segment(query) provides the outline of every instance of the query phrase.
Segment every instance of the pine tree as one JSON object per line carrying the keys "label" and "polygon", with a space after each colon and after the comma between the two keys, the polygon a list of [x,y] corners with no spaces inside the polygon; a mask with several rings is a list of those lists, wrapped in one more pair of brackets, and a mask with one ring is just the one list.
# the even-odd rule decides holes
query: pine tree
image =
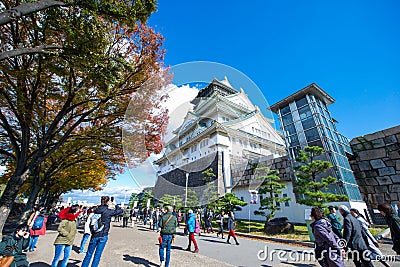
{"label": "pine tree", "polygon": [[216,200],[218,200],[219,195],[218,194],[217,187],[215,184],[215,180],[216,176],[214,173],[212,168],[210,168],[202,172],[203,176],[203,179],[206,183],[206,187],[203,192],[201,204],[203,205],[207,205],[207,208],[211,209],[215,208]]}
{"label": "pine tree", "polygon": [[319,182],[316,177],[332,167],[330,161],[318,160],[315,158],[324,153],[324,149],[317,146],[313,146],[311,147],[306,147],[300,151],[296,161],[304,164],[295,167],[296,173],[296,180],[294,192],[295,193],[304,195],[304,198],[298,198],[297,203],[309,206],[317,206],[321,208],[327,208],[326,202],[344,201],[348,200],[348,196],[326,192],[326,189],[331,185],[336,183],[337,179],[331,176],[321,178]]}
{"label": "pine tree", "polygon": [[229,211],[241,210],[241,207],[247,205],[247,202],[241,200],[237,198],[235,194],[231,193],[226,193],[224,196],[218,199],[215,206],[219,207],[219,208],[220,211],[224,211],[227,215]]}
{"label": "pine tree", "polygon": [[[286,188],[285,184],[279,182],[280,178],[277,170],[272,170],[267,167],[260,167],[255,170],[259,172],[266,174],[258,177],[258,179],[263,180],[263,181],[258,191],[259,194],[266,195],[260,202],[260,206],[258,211],[254,211],[254,215],[259,215],[266,216],[266,222],[269,222],[275,215],[275,213],[281,209],[279,203],[285,202],[291,199],[288,197],[279,197],[280,194],[282,194],[282,189]],[[268,210],[269,212],[268,214],[263,210]]]}

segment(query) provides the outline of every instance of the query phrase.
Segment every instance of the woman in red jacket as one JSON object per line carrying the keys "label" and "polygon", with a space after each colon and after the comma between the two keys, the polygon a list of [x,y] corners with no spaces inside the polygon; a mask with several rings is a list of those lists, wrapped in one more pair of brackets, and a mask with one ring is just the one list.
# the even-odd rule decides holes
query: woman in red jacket
{"label": "woman in red jacket", "polygon": [[29,247],[29,252],[33,252],[36,246],[39,236],[44,236],[46,233],[46,225],[48,217],[45,214],[43,210],[41,210],[40,213],[35,216],[30,230],[31,240]]}

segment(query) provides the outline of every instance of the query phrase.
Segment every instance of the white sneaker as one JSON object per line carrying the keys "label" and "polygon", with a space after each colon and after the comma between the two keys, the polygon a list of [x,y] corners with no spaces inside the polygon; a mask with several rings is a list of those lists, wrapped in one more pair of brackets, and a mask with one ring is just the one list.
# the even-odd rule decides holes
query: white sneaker
{"label": "white sneaker", "polygon": [[160,263],[159,267],[164,267],[165,266],[164,261],[160,261]]}

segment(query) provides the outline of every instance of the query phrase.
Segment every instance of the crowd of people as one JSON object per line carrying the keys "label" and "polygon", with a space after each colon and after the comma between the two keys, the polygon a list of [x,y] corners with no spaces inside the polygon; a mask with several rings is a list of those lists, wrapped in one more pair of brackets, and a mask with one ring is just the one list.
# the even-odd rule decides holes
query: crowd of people
{"label": "crowd of people", "polygon": [[[356,267],[372,267],[375,260],[383,265],[389,267],[389,264],[380,250],[378,242],[369,230],[370,226],[365,217],[356,209],[349,209],[346,205],[341,205],[338,209],[343,218],[343,225],[339,220],[336,214],[336,209],[332,206],[329,207],[329,214],[325,216],[324,211],[318,207],[313,207],[311,211],[311,217],[313,221],[311,225],[315,240],[315,256],[319,263],[323,267],[344,267],[344,258],[352,259]],[[393,250],[400,256],[400,219],[390,206],[386,204],[380,204],[377,208],[385,218],[390,230],[391,236],[393,243]]]}
{"label": "crowd of people", "polygon": [[[19,225],[11,235],[5,236],[0,244],[0,255],[14,256],[12,267],[29,266],[25,252],[34,252],[40,236],[45,235],[48,226],[58,222],[58,234],[54,242],[54,255],[51,266],[57,267],[61,260],[61,267],[67,266],[77,232],[77,228],[83,225],[84,233],[80,243],[79,254],[85,254],[81,267],[91,266],[96,267],[100,263],[102,254],[108,240],[111,221],[122,221],[122,227],[134,226],[138,223],[149,225],[149,229],[160,233],[159,242],[159,248],[160,266],[169,266],[171,255],[171,245],[174,241],[178,225],[182,222],[185,226],[184,232],[188,237],[188,245],[186,250],[195,253],[199,253],[199,247],[195,235],[216,232],[216,236],[225,239],[224,232],[229,231],[226,243],[230,243],[231,238],[239,245],[235,232],[234,214],[231,210],[226,217],[224,210],[215,214],[210,210],[174,210],[171,206],[150,208],[146,207],[141,209],[128,207],[122,208],[114,203],[114,199],[104,195],[99,206],[89,208],[76,205],[57,208],[48,215],[41,206],[29,218],[27,224]],[[379,244],[369,230],[370,225],[364,216],[356,209],[350,209],[342,204],[338,209],[343,218],[343,224],[339,220],[335,208],[330,205],[327,217],[321,208],[313,207],[311,211],[311,217],[314,221],[311,225],[315,239],[315,256],[322,267],[344,267],[344,257],[349,256],[353,261],[356,267],[373,267],[373,261],[379,261],[385,266],[390,266],[379,249]],[[394,251],[400,256],[400,220],[390,205],[382,204],[377,208],[385,218],[390,230]],[[219,229],[214,232],[213,225],[214,218]]]}
{"label": "crowd of people", "polygon": [[[232,211],[227,217],[222,212],[216,216],[209,210],[203,211],[199,209],[194,211],[190,209],[186,213],[182,210],[176,211],[171,207],[145,207],[141,209],[137,207],[132,208],[128,207],[122,208],[114,202],[114,197],[102,196],[100,205],[90,208],[75,204],[65,208],[60,206],[47,213],[42,206],[32,213],[26,224],[19,225],[11,235],[5,236],[0,244],[0,255],[9,255],[14,257],[11,267],[28,267],[29,263],[26,256],[26,252],[34,253],[40,236],[46,235],[46,229],[51,225],[58,223],[58,234],[54,242],[54,256],[51,263],[52,267],[66,267],[72,251],[72,247],[79,227],[83,226],[83,233],[78,253],[85,254],[81,267],[91,266],[95,267],[99,265],[103,251],[108,240],[111,221],[119,222],[122,218],[122,227],[134,226],[139,223],[148,226],[152,230],[160,233],[160,245],[159,250],[160,266],[169,266],[171,246],[176,234],[176,229],[181,222],[185,224],[185,233],[188,237],[188,251],[191,251],[192,242],[194,246],[193,253],[197,253],[199,248],[195,238],[195,234],[201,235],[201,228],[203,232],[214,233],[212,222],[215,216],[220,229],[217,235],[223,238],[225,221],[229,231],[227,244],[231,236],[239,246],[234,230],[235,225]],[[163,256],[166,249],[166,257]]]}

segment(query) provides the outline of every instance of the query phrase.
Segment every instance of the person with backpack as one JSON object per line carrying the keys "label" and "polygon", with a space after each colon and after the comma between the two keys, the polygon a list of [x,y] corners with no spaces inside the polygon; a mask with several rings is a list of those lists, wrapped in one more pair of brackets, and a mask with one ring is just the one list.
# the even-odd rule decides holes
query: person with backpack
{"label": "person with backpack", "polygon": [[84,230],[84,234],[83,234],[80,246],[80,250],[79,253],[82,254],[86,254],[85,245],[91,234],[90,225],[91,218],[93,217],[94,213],[93,214],[93,209],[89,209],[87,212],[88,216],[85,223]]}
{"label": "person with backpack", "polygon": [[29,252],[33,252],[35,249],[39,236],[42,236],[46,234],[46,226],[48,217],[45,214],[43,210],[41,210],[39,214],[35,216],[32,224],[30,232],[31,240],[30,244],[28,248]]}
{"label": "person with backpack", "polygon": [[191,251],[191,243],[193,242],[195,249],[193,252],[194,253],[198,253],[199,250],[198,247],[197,243],[194,236],[196,225],[196,214],[193,213],[193,210],[190,209],[188,212],[189,216],[187,223],[187,229],[189,233],[189,243],[187,248],[186,251]]}
{"label": "person with backpack", "polygon": [[[178,223],[175,215],[172,213],[173,209],[170,205],[167,208],[167,213],[164,214],[161,218],[158,223],[158,227],[162,229],[161,230],[160,234],[162,239],[162,243],[160,245],[159,250],[160,262],[160,266],[164,266],[167,267],[169,266],[170,258],[170,254],[172,241],[176,233],[176,229],[178,225]],[[166,255],[165,266],[164,263],[164,250],[166,247]]]}
{"label": "person with backpack", "polygon": [[15,232],[8,236],[4,236],[0,244],[0,255],[13,256],[14,258],[10,266],[11,267],[28,267],[29,265],[26,255],[23,251],[28,248],[30,241],[29,228],[27,224],[22,224],[17,226]]}
{"label": "person with backpack", "polygon": [[64,254],[63,259],[61,263],[61,267],[66,267],[69,259],[74,241],[77,231],[76,224],[76,220],[79,215],[80,210],[79,209],[79,205],[76,204],[72,206],[63,210],[59,214],[59,218],[62,220],[58,228],[58,235],[54,242],[55,248],[55,255],[52,262],[51,267],[57,267],[60,260],[62,254]]}
{"label": "person with backpack", "polygon": [[90,262],[93,255],[94,254],[93,260],[91,266],[96,267],[99,265],[102,253],[108,240],[108,235],[110,228],[110,224],[112,216],[117,216],[122,214],[123,210],[117,205],[115,206],[115,210],[109,209],[108,205],[110,202],[110,197],[106,196],[101,196],[101,205],[94,210],[94,214],[90,222],[90,226],[92,235],[91,237],[86,255],[82,263],[82,267],[88,267]]}

